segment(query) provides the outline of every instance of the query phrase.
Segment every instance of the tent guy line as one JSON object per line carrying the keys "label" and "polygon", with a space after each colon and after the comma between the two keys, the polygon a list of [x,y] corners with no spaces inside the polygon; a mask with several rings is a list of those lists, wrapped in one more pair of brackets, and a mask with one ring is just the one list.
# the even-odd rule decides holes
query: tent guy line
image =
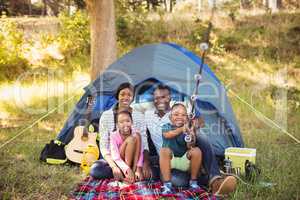
{"label": "tent guy line", "polygon": [[[299,144],[300,144],[300,140],[298,139],[290,133],[284,129],[276,123],[261,112],[258,110],[253,106],[238,95],[233,91],[230,89],[228,89],[229,92],[241,102],[248,106],[253,112],[261,116],[273,125],[273,126],[270,127],[275,127],[287,135]],[[266,123],[266,124],[270,126],[270,124]]]}
{"label": "tent guy line", "polygon": [[30,125],[24,129],[22,130],[13,137],[7,141],[0,145],[0,149],[1,149],[8,144],[15,140],[16,138],[20,136],[25,132],[34,126],[42,120],[51,114],[59,108],[66,104],[66,103],[70,101],[74,98],[75,98],[76,95],[74,95],[68,99],[60,104],[56,107],[51,110],[41,117],[35,121]]}

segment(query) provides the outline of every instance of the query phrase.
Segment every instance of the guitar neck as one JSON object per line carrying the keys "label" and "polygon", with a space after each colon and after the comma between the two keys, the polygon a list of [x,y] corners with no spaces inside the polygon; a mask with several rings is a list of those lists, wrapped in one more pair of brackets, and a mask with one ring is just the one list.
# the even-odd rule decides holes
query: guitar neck
{"label": "guitar neck", "polygon": [[87,107],[86,111],[84,115],[84,118],[87,122],[86,126],[88,126],[90,124],[92,112],[93,107],[94,103],[93,104],[94,98],[93,96],[89,96],[88,98],[87,96]]}

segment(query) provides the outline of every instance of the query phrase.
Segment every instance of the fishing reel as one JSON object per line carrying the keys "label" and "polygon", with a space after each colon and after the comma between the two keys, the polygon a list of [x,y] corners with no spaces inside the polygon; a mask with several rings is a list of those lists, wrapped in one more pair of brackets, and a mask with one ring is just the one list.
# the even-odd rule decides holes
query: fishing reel
{"label": "fishing reel", "polygon": [[[195,119],[195,113],[191,113],[190,115],[189,113],[188,122],[188,127],[191,128],[193,127],[192,122],[193,119]],[[185,136],[184,138],[185,142],[189,143],[193,141],[193,138],[191,134],[189,133],[185,133],[184,132]]]}
{"label": "fishing reel", "polygon": [[185,142],[189,143],[192,142],[192,136],[190,134],[186,133],[185,132],[185,137],[184,138]]}

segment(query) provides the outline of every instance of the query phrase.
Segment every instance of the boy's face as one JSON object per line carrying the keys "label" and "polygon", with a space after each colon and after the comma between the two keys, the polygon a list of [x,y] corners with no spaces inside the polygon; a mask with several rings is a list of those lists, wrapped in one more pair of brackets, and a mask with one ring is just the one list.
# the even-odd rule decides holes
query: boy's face
{"label": "boy's face", "polygon": [[173,125],[177,126],[175,127],[180,127],[184,125],[185,123],[186,125],[187,119],[187,112],[186,108],[182,105],[178,106],[177,106],[172,109],[170,119]]}
{"label": "boy's face", "polygon": [[118,115],[118,120],[117,125],[119,130],[122,135],[130,135],[131,133],[132,120],[131,119],[128,114],[122,113]]}

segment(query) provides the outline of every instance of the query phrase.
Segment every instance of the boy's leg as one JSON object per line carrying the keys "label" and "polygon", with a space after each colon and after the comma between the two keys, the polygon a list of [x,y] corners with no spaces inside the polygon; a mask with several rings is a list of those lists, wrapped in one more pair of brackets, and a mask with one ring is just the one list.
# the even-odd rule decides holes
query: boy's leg
{"label": "boy's leg", "polygon": [[172,153],[170,149],[168,148],[161,148],[160,151],[159,161],[160,169],[163,179],[164,182],[167,182],[171,180],[171,165]]}
{"label": "boy's leg", "polygon": [[[209,181],[207,182],[211,182],[214,179],[222,177],[221,176],[219,168],[215,155],[213,148],[211,144],[205,135],[204,135],[197,133],[197,145],[200,149],[202,153],[203,159],[203,166],[208,174],[209,178],[208,176]],[[206,185],[209,185],[209,183],[206,183]]]}
{"label": "boy's leg", "polygon": [[135,152],[136,148],[136,138],[132,136],[128,136],[123,143],[120,148],[120,153],[121,157],[125,162],[128,166],[132,167],[134,159]]}
{"label": "boy's leg", "polygon": [[191,180],[195,180],[199,177],[198,176],[202,162],[202,154],[201,150],[197,147],[194,147],[188,151],[187,157],[190,161],[191,175]]}

